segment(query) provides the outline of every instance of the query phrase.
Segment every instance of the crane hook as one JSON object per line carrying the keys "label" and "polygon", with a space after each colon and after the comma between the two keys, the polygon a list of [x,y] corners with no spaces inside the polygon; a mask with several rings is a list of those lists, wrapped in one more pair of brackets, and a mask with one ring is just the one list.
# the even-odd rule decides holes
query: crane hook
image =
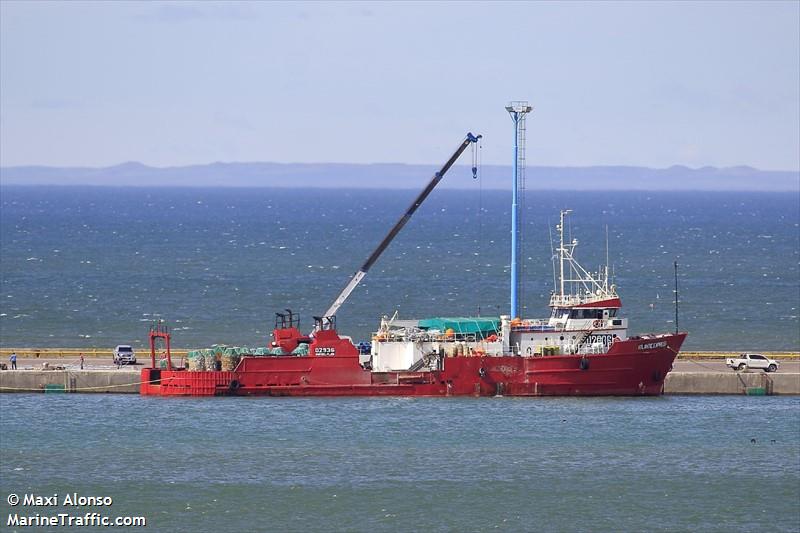
{"label": "crane hook", "polygon": [[479,141],[482,136],[478,135],[474,140],[472,146],[472,176],[474,180],[478,180],[478,159]]}

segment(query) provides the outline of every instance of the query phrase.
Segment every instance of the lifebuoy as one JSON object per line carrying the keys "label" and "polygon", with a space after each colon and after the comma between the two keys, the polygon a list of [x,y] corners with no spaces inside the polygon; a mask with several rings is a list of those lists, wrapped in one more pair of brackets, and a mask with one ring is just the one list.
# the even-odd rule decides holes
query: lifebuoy
{"label": "lifebuoy", "polygon": [[602,326],[603,322],[601,320],[597,319],[598,320],[594,320],[592,324],[594,328],[598,328]]}

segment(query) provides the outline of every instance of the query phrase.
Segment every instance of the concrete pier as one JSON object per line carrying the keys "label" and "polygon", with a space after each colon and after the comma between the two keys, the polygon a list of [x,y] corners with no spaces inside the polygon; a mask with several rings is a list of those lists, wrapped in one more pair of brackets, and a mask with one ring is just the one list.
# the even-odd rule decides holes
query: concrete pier
{"label": "concrete pier", "polygon": [[767,395],[800,395],[800,373],[732,372],[671,372],[666,376],[664,394],[744,394]]}
{"label": "concrete pier", "polygon": [[[90,393],[139,393],[140,368],[123,368],[108,370],[30,370],[0,371],[0,392],[67,392]],[[692,394],[703,395],[800,395],[800,373],[737,372],[671,372],[667,377],[665,384],[665,394],[672,395]]]}
{"label": "concrete pier", "polygon": [[93,393],[138,393],[141,379],[139,368],[134,369],[92,370],[28,370],[0,371],[0,392],[70,392]]}

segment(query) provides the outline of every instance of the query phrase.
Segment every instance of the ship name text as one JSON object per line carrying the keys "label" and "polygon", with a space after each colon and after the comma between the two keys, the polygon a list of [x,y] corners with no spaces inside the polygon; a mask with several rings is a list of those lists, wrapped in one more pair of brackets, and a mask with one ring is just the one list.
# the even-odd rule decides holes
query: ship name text
{"label": "ship name text", "polygon": [[641,350],[650,350],[658,348],[662,348],[667,346],[667,342],[666,341],[663,341],[659,342],[643,344],[638,345],[638,349]]}

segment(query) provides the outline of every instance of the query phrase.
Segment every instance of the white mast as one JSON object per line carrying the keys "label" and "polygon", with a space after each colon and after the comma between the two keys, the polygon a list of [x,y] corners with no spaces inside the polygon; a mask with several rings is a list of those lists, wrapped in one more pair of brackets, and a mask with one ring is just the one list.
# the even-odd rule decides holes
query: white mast
{"label": "white mast", "polygon": [[560,296],[563,298],[565,294],[565,289],[564,284],[565,280],[564,271],[564,264],[566,253],[566,249],[564,243],[564,220],[566,215],[572,212],[570,209],[560,211],[560,222],[557,229],[558,229],[560,240],[559,250],[560,270]]}
{"label": "white mast", "polygon": [[[566,216],[570,214],[572,209],[560,210],[560,221],[557,227],[559,234],[559,257],[560,279],[559,284],[560,292],[552,295],[550,305],[552,307],[572,306],[618,298],[615,286],[608,284],[608,240],[606,246],[606,268],[601,267],[596,274],[592,274],[585,270],[574,258],[574,251],[579,242],[575,238],[569,243],[564,242],[564,223]],[[569,294],[565,291],[567,282],[571,285]],[[569,272],[565,276],[565,263],[568,263]]]}

